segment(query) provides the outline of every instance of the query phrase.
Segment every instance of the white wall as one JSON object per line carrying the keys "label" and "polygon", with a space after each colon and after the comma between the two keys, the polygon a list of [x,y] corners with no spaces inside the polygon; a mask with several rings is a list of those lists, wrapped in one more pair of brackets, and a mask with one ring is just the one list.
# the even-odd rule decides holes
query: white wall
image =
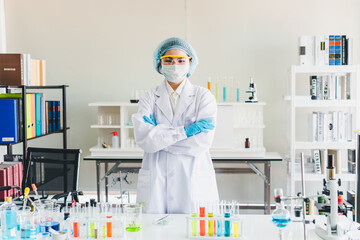
{"label": "white wall", "polygon": [[[291,64],[297,64],[297,36],[302,35],[316,35],[336,33],[351,35],[354,39],[354,62],[359,63],[360,15],[360,1],[354,0],[339,1],[333,0],[276,0],[272,1],[260,0],[187,0],[187,11],[185,11],[185,2],[178,0],[79,0],[75,1],[65,0],[5,0],[7,43],[8,52],[22,52],[31,53],[33,58],[47,59],[47,84],[69,84],[68,97],[68,117],[70,128],[69,137],[70,147],[83,149],[83,156],[87,155],[90,147],[96,144],[97,131],[88,127],[96,121],[96,111],[86,105],[90,102],[99,101],[127,101],[131,93],[131,89],[149,89],[160,83],[163,78],[154,71],[152,64],[152,53],[160,41],[170,36],[186,37],[198,52],[200,63],[195,73],[190,79],[193,83],[205,86],[206,76],[232,76],[242,81],[242,90],[247,89],[249,76],[254,77],[258,87],[260,100],[267,102],[265,113],[265,145],[268,151],[276,151],[284,155],[288,152],[288,111],[289,107],[281,98],[287,93],[288,70]],[[245,176],[221,176],[217,177],[222,199],[239,199],[243,201],[262,202],[262,180],[255,175]],[[95,189],[95,164],[81,162],[80,189]],[[273,187],[285,187],[286,163],[273,163],[272,180]],[[35,144],[51,144],[61,146],[56,135],[39,140]],[[234,188],[240,189],[234,192]]]}

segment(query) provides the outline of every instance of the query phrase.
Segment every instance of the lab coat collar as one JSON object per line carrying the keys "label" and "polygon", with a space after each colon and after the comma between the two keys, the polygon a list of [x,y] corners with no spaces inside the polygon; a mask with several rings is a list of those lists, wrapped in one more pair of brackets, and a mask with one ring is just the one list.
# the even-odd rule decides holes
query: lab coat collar
{"label": "lab coat collar", "polygon": [[173,123],[175,123],[182,115],[188,107],[193,101],[195,94],[195,89],[188,79],[187,78],[185,85],[184,85],[180,95],[179,101],[177,105],[173,120]]}
{"label": "lab coat collar", "polygon": [[167,89],[165,80],[164,79],[163,83],[158,86],[155,92],[155,94],[157,97],[156,101],[155,99],[155,104],[157,105],[168,120],[170,124],[172,124],[173,118],[174,116],[170,101],[169,96]]}

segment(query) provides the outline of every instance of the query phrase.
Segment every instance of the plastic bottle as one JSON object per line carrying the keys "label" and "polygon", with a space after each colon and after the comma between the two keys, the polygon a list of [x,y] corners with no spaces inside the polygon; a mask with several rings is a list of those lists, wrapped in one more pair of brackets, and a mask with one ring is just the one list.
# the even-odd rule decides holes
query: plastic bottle
{"label": "plastic bottle", "polygon": [[109,134],[113,134],[112,141],[112,148],[119,148],[119,139],[118,135],[116,131],[112,132]]}
{"label": "plastic bottle", "polygon": [[16,209],[17,209],[16,205],[12,202],[12,197],[6,197],[5,199],[5,203],[0,207],[1,217],[1,233],[2,231],[1,239],[17,239],[17,214]]}

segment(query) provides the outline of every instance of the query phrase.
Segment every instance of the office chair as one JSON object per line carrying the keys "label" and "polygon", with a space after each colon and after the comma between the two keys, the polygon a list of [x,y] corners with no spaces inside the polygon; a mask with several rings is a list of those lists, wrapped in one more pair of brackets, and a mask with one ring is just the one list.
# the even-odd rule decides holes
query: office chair
{"label": "office chair", "polygon": [[25,169],[27,170],[24,174],[24,185],[31,188],[31,184],[35,184],[38,190],[42,192],[43,198],[46,191],[47,194],[62,194],[70,192],[77,192],[78,188],[78,181],[79,165],[81,150],[79,149],[64,149],[42,148],[29,148],[27,150],[27,159]]}

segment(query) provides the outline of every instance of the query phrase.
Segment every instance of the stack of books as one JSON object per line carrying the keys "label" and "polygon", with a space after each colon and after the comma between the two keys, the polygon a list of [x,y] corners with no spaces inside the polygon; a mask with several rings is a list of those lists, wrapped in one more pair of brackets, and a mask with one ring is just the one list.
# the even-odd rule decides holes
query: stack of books
{"label": "stack of books", "polygon": [[309,133],[310,139],[308,140],[315,142],[351,142],[353,134],[352,121],[352,113],[348,112],[347,113],[340,111],[334,111],[329,113],[317,112],[311,112],[309,119],[311,128],[309,128],[311,132]]}
{"label": "stack of books", "polygon": [[[22,187],[23,171],[23,166],[22,162],[4,162],[0,164],[0,187],[7,186],[17,186]],[[0,200],[4,200],[6,196],[17,197],[18,197],[20,192],[13,189],[6,191],[0,191]]]}
{"label": "stack of books", "polygon": [[30,54],[24,54],[16,53],[14,54],[0,54],[0,85],[11,86],[17,86],[21,85],[32,86],[46,86],[46,60],[41,60],[31,59]]}
{"label": "stack of books", "polygon": [[352,65],[352,39],[347,37],[346,35],[323,35],[321,36],[301,36],[299,39],[299,55],[300,65],[316,65],[320,66],[329,65]]}
{"label": "stack of books", "polygon": [[350,74],[343,75],[333,74],[331,75],[314,75],[310,76],[310,95],[312,100],[351,100],[351,95]]}
{"label": "stack of books", "polygon": [[[26,96],[26,134],[28,139],[36,137],[61,130],[61,119],[60,112],[61,110],[60,101],[46,101],[43,93],[28,93]],[[22,131],[24,124],[22,121],[22,115],[23,111],[21,98],[21,94],[0,94],[0,114],[5,117],[0,118],[0,143],[5,144],[21,142],[23,140]]]}

